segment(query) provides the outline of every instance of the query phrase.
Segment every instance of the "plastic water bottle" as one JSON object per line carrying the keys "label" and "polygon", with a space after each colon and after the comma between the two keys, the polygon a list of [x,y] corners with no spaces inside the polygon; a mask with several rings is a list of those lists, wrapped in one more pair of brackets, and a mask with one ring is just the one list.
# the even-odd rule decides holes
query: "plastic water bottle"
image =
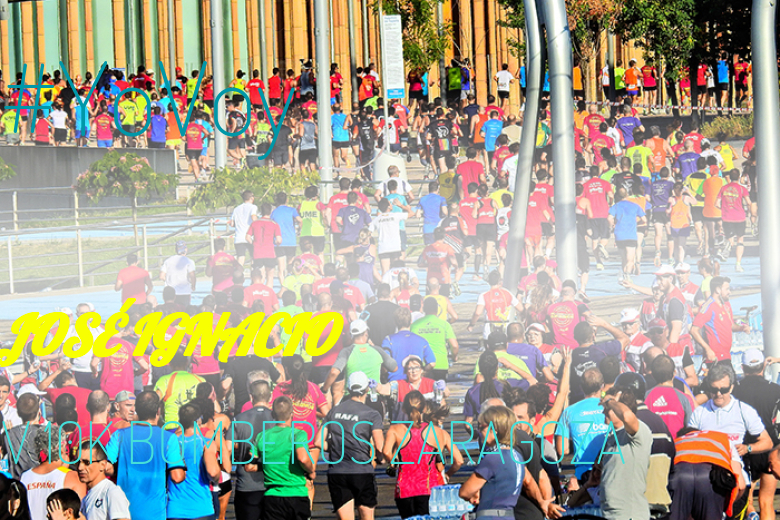
{"label": "plastic water bottle", "polygon": [[444,380],[437,380],[434,384],[434,400],[437,404],[442,402],[444,391],[446,384]]}
{"label": "plastic water bottle", "polygon": [[431,495],[429,501],[429,507],[430,515],[434,518],[439,518],[440,506],[440,489],[437,487],[433,487],[431,490]]}
{"label": "plastic water bottle", "polygon": [[457,502],[459,499],[457,488],[458,486],[453,485],[449,485],[448,488],[447,499],[447,508],[448,516],[455,516],[457,508],[456,507]]}
{"label": "plastic water bottle", "polygon": [[391,399],[394,403],[398,401],[398,382],[396,381],[391,381],[390,384],[390,395]]}
{"label": "plastic water bottle", "polygon": [[371,402],[377,402],[378,398],[377,392],[376,391],[377,383],[375,380],[371,379],[369,382],[370,398]]}

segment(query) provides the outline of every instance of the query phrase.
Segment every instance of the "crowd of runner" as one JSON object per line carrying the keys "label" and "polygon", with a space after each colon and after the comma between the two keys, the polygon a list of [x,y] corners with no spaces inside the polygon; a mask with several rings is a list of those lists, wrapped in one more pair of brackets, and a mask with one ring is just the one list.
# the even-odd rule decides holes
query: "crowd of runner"
{"label": "crowd of runner", "polygon": [[[317,186],[260,201],[248,190],[232,213],[233,243],[218,238],[205,269],[212,293],[196,302],[197,268],[181,241],[157,273],[146,272],[132,253],[115,283],[122,300],[136,298],[125,327],[108,344],[119,349],[109,357],[66,358],[60,350],[39,358],[26,346],[23,366],[1,371],[0,408],[3,425],[0,519],[224,519],[231,500],[238,520],[310,518],[317,474],[325,470],[332,509],[341,520],[372,518],[377,504],[377,466],[396,479],[395,503],[402,518],[428,514],[431,489],[467,472],[458,494],[480,518],[555,518],[567,508],[593,504],[610,520],[744,518],[757,495],[762,520],[774,518],[774,492],[780,471],[774,421],[780,399],[780,386],[764,380],[765,366],[777,361],[752,348],[743,354],[739,379],[731,362],[733,335],[752,331],[730,308],[730,278],[721,275],[735,250],[734,270],[741,273],[745,233],[757,234],[757,187],[751,138],[740,151],[721,138],[707,140],[696,125],[645,126],[632,104],[638,94],[629,87],[615,116],[581,100],[575,103],[578,280],[559,280],[555,273],[555,178],[549,101],[542,100],[521,262],[523,276],[517,288],[502,287],[523,117],[508,113],[502,87],[513,74],[505,66],[496,76],[499,96],[479,106],[462,65],[448,67],[447,107],[439,97],[429,101],[426,75],[410,74],[410,102],[382,100],[380,79],[371,65],[361,70],[359,104],[344,109],[337,65],[330,70],[334,165],[360,167],[355,178],[339,177],[336,193],[324,204]],[[293,357],[230,357],[227,363],[182,347],[166,367],[152,367],[149,352],[135,357],[135,324],[151,312],[223,315],[228,312],[233,327],[252,312],[335,313],[344,325],[337,344],[323,356],[310,357],[301,341]],[[173,89],[183,122],[189,98],[196,103],[183,143],[169,101],[148,70],[127,79],[116,71],[90,101],[86,127],[95,129],[98,144],[182,148],[196,177],[209,168],[207,140],[213,137],[213,85],[208,77],[196,93],[198,70],[179,78]],[[248,81],[241,72],[231,85],[247,92],[253,105],[247,135],[229,138],[228,149],[236,167],[244,164],[247,150],[264,154],[277,132],[269,163],[288,168],[317,168],[317,134],[313,71],[307,63],[299,76],[275,70],[267,90],[273,126],[257,96],[265,88],[256,70]],[[53,107],[35,125],[13,133],[8,109],[0,118],[8,142],[23,142],[31,131],[36,142],[90,144],[73,96],[89,92],[89,76],[73,94],[56,74],[41,94]],[[587,291],[589,270],[603,269],[613,237],[621,258],[620,284],[644,297],[622,312],[617,327],[592,312]],[[462,404],[465,423],[449,428],[459,401],[451,394],[456,364],[464,354],[452,324],[459,320],[480,331],[480,353]],[[151,93],[150,133],[131,138],[117,131],[114,98],[130,84]],[[370,186],[376,154],[385,146],[408,157],[415,152],[428,170],[427,194],[416,193],[400,168],[391,165],[383,182]],[[147,110],[142,96],[123,95],[117,116],[126,132],[144,127]],[[473,300],[474,312],[461,317],[450,299],[459,296],[465,273],[490,286]],[[227,131],[244,127],[247,109],[240,96],[228,101]],[[651,287],[638,286],[631,277],[650,267],[656,278]],[[268,348],[288,342],[290,331],[275,327]],[[76,306],[68,336],[76,336],[75,319],[95,308],[82,302]],[[406,233],[407,219],[421,218],[422,233]],[[153,276],[164,284],[161,303],[153,295]],[[283,101],[292,90],[296,100],[285,114]],[[654,250],[643,258],[652,236]]]}

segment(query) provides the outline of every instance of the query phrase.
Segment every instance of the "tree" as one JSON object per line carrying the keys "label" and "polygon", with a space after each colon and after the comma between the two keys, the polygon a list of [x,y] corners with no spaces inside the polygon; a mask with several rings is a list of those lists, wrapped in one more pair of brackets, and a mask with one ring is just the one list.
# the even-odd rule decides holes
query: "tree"
{"label": "tree", "polygon": [[[586,91],[589,87],[588,65],[601,52],[601,34],[614,23],[619,7],[617,0],[566,0],[566,6],[568,22],[571,33],[574,58],[582,64],[583,81]],[[506,27],[525,29],[524,5],[523,0],[498,0],[507,10],[507,20],[503,23]],[[525,53],[524,43],[516,41],[510,43],[517,53]]]}
{"label": "tree", "polygon": [[13,177],[16,176],[16,172],[13,167],[5,162],[5,160],[0,157],[0,182]]}
{"label": "tree", "polygon": [[449,22],[441,24],[437,22],[437,0],[380,0],[384,14],[400,15],[403,29],[403,53],[406,64],[412,69],[426,71],[443,56],[452,44],[452,24]]}
{"label": "tree", "polygon": [[263,167],[235,171],[231,169],[216,169],[212,175],[212,182],[200,184],[189,197],[187,204],[195,214],[202,214],[222,208],[230,208],[242,202],[241,194],[248,189],[254,193],[256,202],[273,202],[273,198],[276,193],[282,191],[291,195],[302,192],[307,186],[320,184],[319,174],[309,172],[290,174],[286,169]]}

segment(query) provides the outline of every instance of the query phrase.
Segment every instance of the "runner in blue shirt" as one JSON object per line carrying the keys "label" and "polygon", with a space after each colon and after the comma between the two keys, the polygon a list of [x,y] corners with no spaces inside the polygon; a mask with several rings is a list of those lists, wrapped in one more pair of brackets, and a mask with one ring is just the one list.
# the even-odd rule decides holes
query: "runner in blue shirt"
{"label": "runner in blue shirt", "polygon": [[350,145],[350,140],[349,131],[344,127],[347,117],[342,111],[340,104],[334,104],[332,108],[331,125],[333,140],[333,152],[334,167],[338,168],[342,161],[346,166],[347,162],[347,155]]}
{"label": "runner in blue shirt", "polygon": [[161,108],[158,106],[153,108],[153,115],[150,124],[149,148],[165,148],[166,138],[166,134],[168,122],[161,114]]}
{"label": "runner in blue shirt", "polygon": [[501,133],[503,129],[503,124],[500,118],[497,110],[492,110],[490,113],[490,119],[484,123],[481,130],[481,134],[484,136],[485,144],[485,150],[489,152],[495,152],[495,142],[497,138]]}
{"label": "runner in blue shirt", "polygon": [[177,415],[184,432],[177,435],[178,441],[181,446],[182,456],[188,469],[184,480],[178,483],[170,477],[168,481],[168,492],[167,519],[199,519],[209,517],[215,514],[210,484],[218,480],[221,473],[221,468],[218,459],[218,441],[208,442],[201,433],[195,431],[197,419],[201,417],[202,411],[198,404],[192,402],[182,405]]}
{"label": "runner in blue shirt", "polygon": [[609,222],[613,225],[616,244],[621,254],[621,260],[624,280],[630,281],[630,276],[634,274],[636,249],[638,245],[637,227],[647,223],[644,209],[637,204],[627,200],[627,191],[623,188],[619,188],[615,196],[616,203],[609,209]]}
{"label": "runner in blue shirt", "polygon": [[425,245],[431,245],[434,241],[433,232],[447,212],[447,202],[445,198],[439,194],[439,183],[436,181],[431,181],[428,186],[429,188],[429,193],[420,199],[416,209],[418,218],[423,216],[423,236]]}
{"label": "runner in blue shirt", "polygon": [[674,164],[674,169],[676,173],[680,174],[683,181],[691,174],[697,171],[697,163],[700,155],[693,150],[695,145],[693,140],[686,140],[684,143],[684,152],[677,159]]}
{"label": "runner in blue shirt", "polygon": [[616,124],[616,128],[621,131],[624,139],[625,147],[627,149],[634,146],[634,129],[640,129],[643,133],[645,129],[640,120],[632,115],[632,107],[628,105],[623,105],[622,110],[623,116],[618,119]]}
{"label": "runner in blue shirt", "polygon": [[426,339],[410,331],[411,323],[411,311],[404,307],[398,307],[394,313],[395,324],[399,331],[384,338],[382,348],[390,353],[397,363],[398,367],[394,372],[388,374],[388,381],[398,381],[406,378],[405,367],[407,359],[413,356],[420,359],[423,370],[431,370],[436,362],[435,354]]}
{"label": "runner in blue shirt", "polygon": [[131,423],[129,427],[114,431],[106,448],[107,457],[116,467],[117,484],[124,490],[130,503],[131,517],[146,520],[167,520],[167,489],[168,479],[176,483],[184,482],[186,474],[186,467],[176,435],[157,426],[159,417],[161,400],[157,393],[150,391],[143,391],[136,396],[136,412],[138,420]]}
{"label": "runner in blue shirt", "polygon": [[281,232],[282,239],[281,243],[275,246],[275,251],[278,262],[280,277],[280,281],[285,279],[287,272],[287,263],[296,256],[297,243],[296,238],[296,223],[299,227],[302,223],[302,219],[297,209],[286,205],[288,197],[285,192],[278,192],[274,198],[274,203],[276,207],[271,214],[271,219],[279,225]]}

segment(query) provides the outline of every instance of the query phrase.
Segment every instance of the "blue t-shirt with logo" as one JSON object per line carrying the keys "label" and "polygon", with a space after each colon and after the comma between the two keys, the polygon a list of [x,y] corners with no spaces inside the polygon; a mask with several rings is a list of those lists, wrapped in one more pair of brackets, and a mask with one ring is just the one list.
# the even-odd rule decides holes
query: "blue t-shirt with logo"
{"label": "blue t-shirt with logo", "polygon": [[637,217],[641,217],[645,216],[644,210],[634,203],[627,200],[623,200],[610,207],[609,214],[615,217],[615,229],[614,233],[616,241],[629,240],[637,240]]}
{"label": "blue t-shirt with logo", "polygon": [[501,120],[495,119],[490,119],[484,123],[482,128],[484,132],[485,148],[488,151],[495,151],[495,142],[497,138],[501,133],[503,129],[503,124]]}
{"label": "blue t-shirt with logo", "polygon": [[668,201],[674,185],[674,181],[670,180],[659,179],[653,182],[652,183],[650,191],[651,197],[651,203],[653,208],[653,212],[665,212],[668,207]]}
{"label": "blue t-shirt with logo", "polygon": [[166,136],[167,120],[161,115],[153,115],[151,119],[150,126],[150,141],[157,143],[164,143],[166,140]]}
{"label": "blue t-shirt with logo", "polygon": [[441,208],[447,209],[447,201],[443,196],[433,193],[429,193],[420,199],[417,207],[423,211],[423,216],[424,220],[423,225],[423,234],[431,234],[441,221]]}
{"label": "blue t-shirt with logo", "polygon": [[394,372],[388,374],[388,381],[396,381],[406,379],[403,363],[407,357],[413,355],[419,357],[423,363],[423,367],[431,363],[436,363],[436,358],[427,340],[420,336],[407,330],[402,330],[385,338],[382,343],[382,348],[388,351],[398,364],[398,369]]}
{"label": "blue t-shirt with logo", "polygon": [[572,462],[575,466],[575,475],[579,478],[597,462],[604,443],[606,433],[609,431],[609,426],[605,424],[605,418],[599,397],[591,397],[580,401],[567,407],[563,412],[556,428],[555,435],[563,437],[565,442],[571,439],[574,450],[574,455]]}
{"label": "blue t-shirt with logo", "polygon": [[[404,211],[399,207],[393,204],[393,201],[397,199],[401,205],[406,206],[409,204],[405,196],[397,193],[392,193],[385,196],[391,204],[391,212],[395,213],[399,213]],[[403,231],[405,230],[405,223],[401,219],[399,228]]]}
{"label": "blue t-shirt with logo", "polygon": [[118,465],[116,471],[117,485],[123,489],[130,503],[131,518],[150,520],[167,520],[167,489],[168,471],[179,468],[186,468],[177,437],[174,433],[146,423],[134,422],[130,427],[118,430],[112,435],[106,449],[108,460]]}
{"label": "blue t-shirt with logo", "polygon": [[271,219],[279,225],[281,231],[282,239],[280,246],[285,247],[294,247],[297,245],[296,240],[296,234],[294,220],[297,217],[301,217],[297,209],[293,207],[283,205],[275,208],[271,214]]}
{"label": "blue t-shirt with logo", "polygon": [[168,485],[168,495],[167,514],[168,518],[202,518],[214,515],[214,508],[210,486],[210,479],[203,462],[204,447],[209,441],[198,432],[188,437],[182,434],[178,436],[184,459],[188,469],[184,481],[176,484],[169,476]]}
{"label": "blue t-shirt with logo", "polygon": [[341,235],[341,240],[351,243],[356,243],[360,230],[370,225],[371,221],[371,216],[363,209],[352,205],[340,208],[337,217],[341,217],[343,223]]}
{"label": "blue t-shirt with logo", "polygon": [[717,60],[717,83],[729,83],[729,67],[727,61],[723,60]]}
{"label": "blue t-shirt with logo", "polygon": [[[487,481],[480,491],[479,503],[476,509],[477,513],[487,510],[512,510],[515,506],[522,490],[525,468],[523,462],[526,462],[524,456],[516,450],[502,447],[501,449],[485,450],[474,471],[482,478]],[[496,518],[488,514],[487,518]]]}
{"label": "blue t-shirt with logo", "polygon": [[538,348],[526,343],[508,343],[507,353],[523,360],[529,369],[531,375],[536,378],[539,371],[548,366],[543,354]]}
{"label": "blue t-shirt with logo", "polygon": [[334,142],[349,142],[349,131],[343,128],[347,116],[343,113],[337,113],[331,115],[331,123],[333,139]]}

